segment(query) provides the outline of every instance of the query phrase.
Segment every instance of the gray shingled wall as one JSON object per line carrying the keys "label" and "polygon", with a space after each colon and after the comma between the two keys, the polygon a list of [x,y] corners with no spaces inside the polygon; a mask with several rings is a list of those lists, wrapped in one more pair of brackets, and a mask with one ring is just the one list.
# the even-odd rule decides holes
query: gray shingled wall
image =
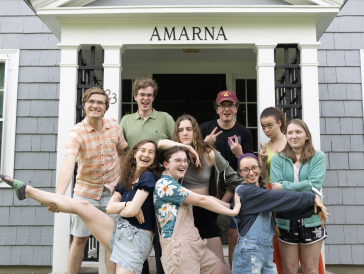
{"label": "gray shingled wall", "polygon": [[359,49],[364,49],[364,1],[349,0],[320,39],[321,45],[318,52],[319,66],[319,76],[321,139],[321,147],[327,156],[327,170],[323,193],[327,197],[324,201],[333,217],[327,227],[329,237],[326,241],[326,264],[364,264],[364,152],[363,129],[363,110],[362,99]]}
{"label": "gray shingled wall", "polygon": [[[57,46],[58,40],[26,4],[22,1],[15,0],[11,1],[0,0],[0,49],[20,49],[20,60],[16,133],[15,164],[15,177],[31,185],[54,193],[56,161],[56,151],[58,124],[59,70],[60,51]],[[53,214],[48,212],[46,208],[31,200],[18,201],[11,189],[0,188],[0,265],[40,265],[49,266],[52,262],[53,228],[54,219]]]}

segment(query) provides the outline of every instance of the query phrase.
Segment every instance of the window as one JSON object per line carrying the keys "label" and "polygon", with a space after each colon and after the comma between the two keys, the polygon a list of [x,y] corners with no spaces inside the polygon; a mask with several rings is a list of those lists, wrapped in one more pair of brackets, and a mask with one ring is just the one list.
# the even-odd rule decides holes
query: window
{"label": "window", "polygon": [[[10,176],[14,176],[14,165],[15,143],[16,117],[17,99],[18,76],[19,66],[19,50],[8,50],[0,49],[0,168],[2,174],[6,174]],[[0,187],[7,187],[8,185],[4,183],[0,183]]]}

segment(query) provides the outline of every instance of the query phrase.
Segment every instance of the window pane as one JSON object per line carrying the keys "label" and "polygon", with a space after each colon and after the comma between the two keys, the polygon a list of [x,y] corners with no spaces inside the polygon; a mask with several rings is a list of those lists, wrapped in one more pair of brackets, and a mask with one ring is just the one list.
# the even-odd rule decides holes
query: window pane
{"label": "window pane", "polygon": [[247,82],[247,102],[257,102],[257,84],[256,79],[248,79]]}
{"label": "window pane", "polygon": [[249,104],[247,105],[248,111],[248,122],[247,126],[250,127],[257,127],[257,104]]}
{"label": "window pane", "polygon": [[244,102],[246,101],[245,90],[245,79],[237,79],[236,82],[236,95],[238,99],[240,102]]}
{"label": "window pane", "polygon": [[0,63],[0,89],[4,89],[4,85],[5,69],[5,63]]}
{"label": "window pane", "polygon": [[3,118],[3,105],[4,91],[2,90],[0,90],[0,118]]}

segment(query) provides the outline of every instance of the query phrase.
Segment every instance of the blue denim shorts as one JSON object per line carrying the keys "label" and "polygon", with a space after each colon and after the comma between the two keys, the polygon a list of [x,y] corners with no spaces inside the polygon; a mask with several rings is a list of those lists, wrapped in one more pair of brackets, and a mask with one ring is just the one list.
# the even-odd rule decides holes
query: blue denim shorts
{"label": "blue denim shorts", "polygon": [[143,267],[143,263],[148,257],[152,249],[152,244],[154,235],[133,226],[126,220],[120,217],[115,223],[115,225],[110,243],[110,260],[120,266],[136,274],[141,274]]}

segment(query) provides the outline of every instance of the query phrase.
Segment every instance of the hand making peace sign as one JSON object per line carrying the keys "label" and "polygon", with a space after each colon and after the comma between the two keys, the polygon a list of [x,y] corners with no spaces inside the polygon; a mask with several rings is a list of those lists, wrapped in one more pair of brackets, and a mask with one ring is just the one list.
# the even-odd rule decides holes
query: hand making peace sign
{"label": "hand making peace sign", "polygon": [[230,148],[233,154],[237,157],[238,157],[243,154],[243,151],[241,146],[238,141],[238,139],[236,135],[234,135],[234,142],[229,136],[228,139],[230,140],[231,144],[230,143]]}
{"label": "hand making peace sign", "polygon": [[215,133],[217,129],[217,127],[215,127],[215,128],[211,133],[209,136],[208,134],[204,140],[204,142],[208,143],[209,145],[213,145],[216,141],[217,136],[218,136],[224,131],[221,131],[215,134]]}
{"label": "hand making peace sign", "polygon": [[263,147],[262,143],[260,143],[260,147],[258,155],[259,159],[261,162],[262,163],[266,163],[268,158],[268,154],[266,148],[267,145],[265,141],[265,145]]}

